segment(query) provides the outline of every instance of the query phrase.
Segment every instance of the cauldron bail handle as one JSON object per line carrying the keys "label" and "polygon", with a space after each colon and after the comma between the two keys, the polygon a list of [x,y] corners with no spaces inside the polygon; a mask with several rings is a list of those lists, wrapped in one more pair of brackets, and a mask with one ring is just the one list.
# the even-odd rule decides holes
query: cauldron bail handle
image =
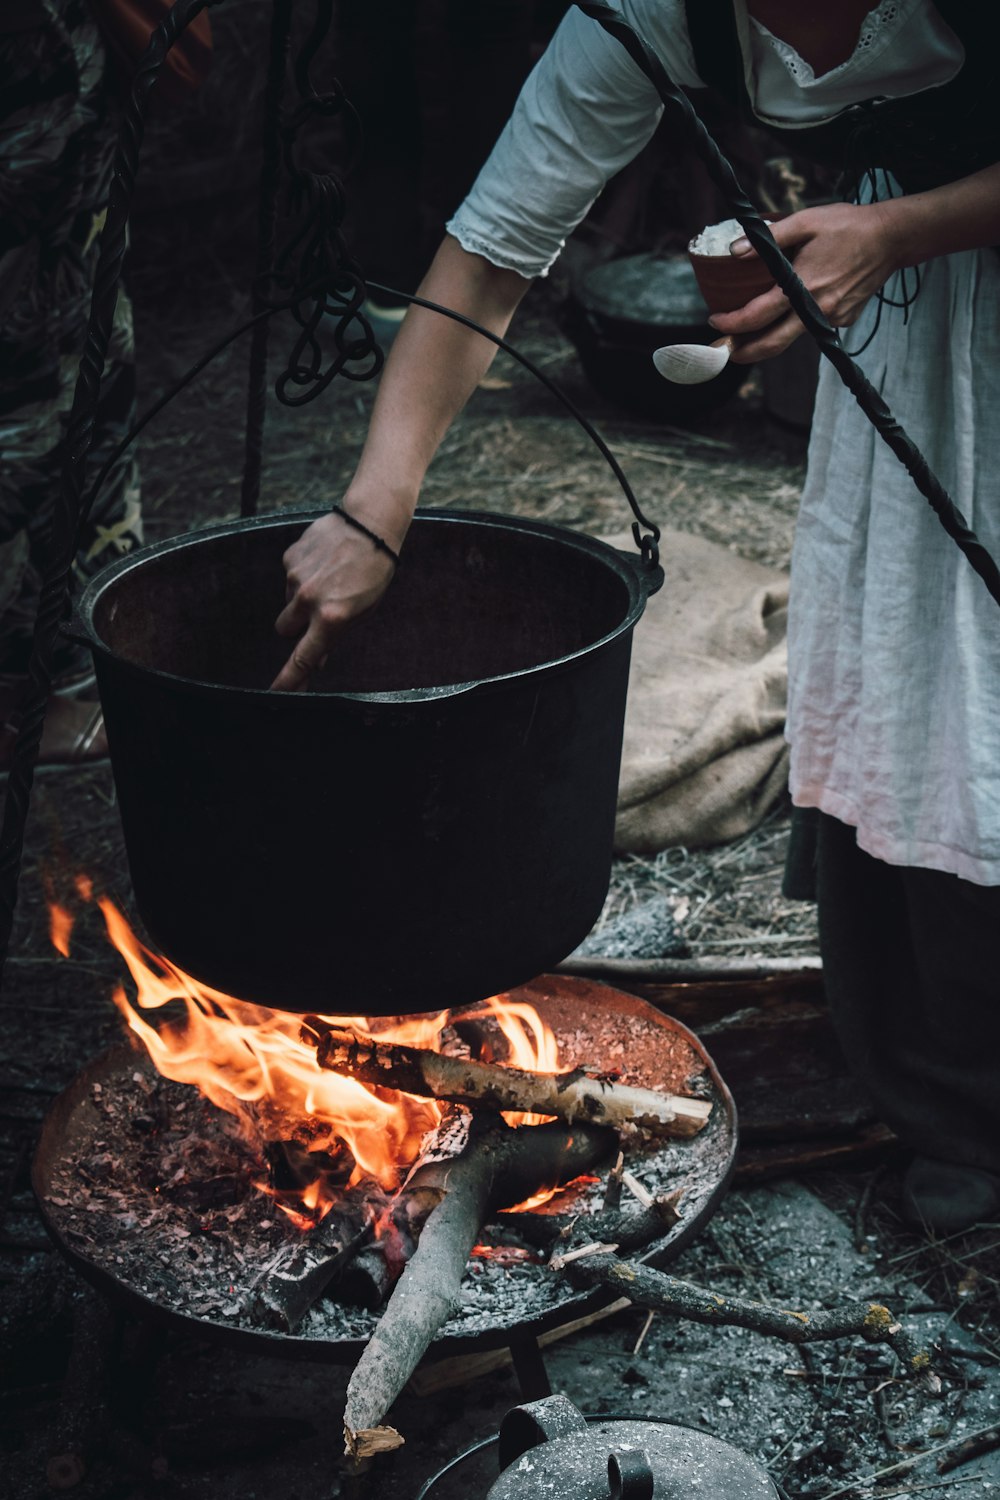
{"label": "cauldron bail handle", "polygon": [[609,1500],[652,1500],[655,1480],[646,1451],[639,1449],[612,1453],[608,1457],[609,1491]]}
{"label": "cauldron bail handle", "polygon": [[588,1431],[586,1419],[567,1397],[557,1394],[513,1408],[506,1413],[500,1427],[498,1456],[500,1472],[504,1471],[531,1449],[551,1440],[575,1433]]}
{"label": "cauldron bail handle", "polygon": [[1000,605],[1000,571],[918,449],[895,418],[882,397],[855,362],[780,248],[741,186],[730,163],[711,136],[690,101],[671,80],[659,58],[616,10],[598,0],[576,0],[577,7],[618,41],[655,88],[664,104],[680,110],[681,122],[690,145],[701,160],[714,184],[719,188],[753,246],[804,325],[885,442],[900,460],[944,527],[982,579],[993,600]]}
{"label": "cauldron bail handle", "polygon": [[[516,360],[554,396],[592,440],[612,470],[633,513],[632,534],[644,565],[651,575],[658,573],[660,528],[643,513],[629,481],[616,457],[599,431],[558,384],[550,379],[540,367],[514,345],[466,315],[434,301],[369,280],[368,289],[442,315],[475,331]],[[650,592],[659,586],[660,578]]]}

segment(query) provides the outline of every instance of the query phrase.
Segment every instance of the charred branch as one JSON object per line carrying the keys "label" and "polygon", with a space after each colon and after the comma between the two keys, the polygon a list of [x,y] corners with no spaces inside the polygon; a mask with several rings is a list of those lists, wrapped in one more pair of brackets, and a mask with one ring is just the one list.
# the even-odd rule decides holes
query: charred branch
{"label": "charred branch", "polygon": [[1000,1445],[1000,1423],[971,1434],[947,1450],[938,1461],[936,1466],[939,1474],[944,1475],[976,1458],[995,1451]]}
{"label": "charred branch", "polygon": [[638,1212],[625,1212],[618,1209],[606,1209],[599,1213],[577,1218],[561,1231],[555,1254],[560,1256],[577,1246],[589,1243],[614,1244],[618,1250],[626,1252],[641,1248],[664,1236],[682,1218],[677,1207],[683,1195],[683,1189],[654,1198]]}
{"label": "charred branch", "polygon": [[468,1257],[490,1213],[536,1192],[542,1186],[567,1182],[611,1156],[617,1144],[614,1134],[598,1127],[547,1125],[512,1130],[497,1120],[473,1135],[464,1151],[449,1163],[436,1162],[419,1169],[406,1190],[440,1195],[421,1230],[417,1248],[394,1289],[384,1313],[349,1381],[344,1421],[347,1454],[358,1460],[400,1445],[403,1440],[395,1430],[381,1423],[433,1338],[459,1305],[461,1283]]}
{"label": "charred branch", "polygon": [[691,1136],[704,1128],[712,1109],[710,1101],[635,1087],[577,1070],[559,1075],[509,1068],[362,1037],[351,1031],[332,1028],[318,1017],[306,1017],[302,1036],[316,1044],[318,1065],[369,1085],[498,1111],[521,1111],[553,1116],[568,1123],[581,1122],[614,1126],[632,1125],[653,1136]]}
{"label": "charred branch", "polygon": [[[382,1243],[376,1243],[363,1249],[345,1270],[337,1285],[337,1296],[342,1303],[375,1311],[384,1303],[403,1268],[404,1262],[390,1262]],[[414,1243],[410,1250],[409,1259],[415,1249]]]}
{"label": "charred branch", "polygon": [[603,1206],[605,1210],[617,1210],[620,1206],[622,1194],[624,1167],[624,1152],[620,1151],[614,1165],[607,1176]]}
{"label": "charred branch", "polygon": [[255,1292],[256,1313],[263,1325],[285,1332],[294,1332],[312,1305],[372,1237],[376,1216],[374,1208],[362,1202],[345,1199],[339,1206],[331,1210],[315,1229],[303,1235],[300,1243],[293,1244],[280,1262],[270,1267]]}

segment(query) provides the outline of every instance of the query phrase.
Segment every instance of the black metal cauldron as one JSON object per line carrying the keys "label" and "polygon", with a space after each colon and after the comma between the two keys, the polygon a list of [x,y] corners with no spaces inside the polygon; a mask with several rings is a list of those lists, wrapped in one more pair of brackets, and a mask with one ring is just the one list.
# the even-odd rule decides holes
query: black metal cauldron
{"label": "black metal cauldron", "polygon": [[399,573],[379,608],[350,628],[311,693],[290,696],[266,690],[290,647],[273,633],[285,586],[280,556],[312,516],[288,513],[220,525],[139,551],[94,579],[79,602],[80,632],[94,652],[136,901],[150,936],[173,961],[203,982],[249,1001],[294,1011],[393,1014],[457,1005],[512,987],[547,969],[578,945],[600,913],[608,884],[632,630],[662,573],[602,543],[539,523],[479,514],[420,512],[412,527]]}

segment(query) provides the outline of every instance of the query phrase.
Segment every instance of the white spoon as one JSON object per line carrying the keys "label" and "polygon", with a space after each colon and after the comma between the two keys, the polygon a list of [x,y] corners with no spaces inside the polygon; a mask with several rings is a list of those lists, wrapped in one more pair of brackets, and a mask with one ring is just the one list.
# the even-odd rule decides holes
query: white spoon
{"label": "white spoon", "polygon": [[677,344],[665,346],[655,351],[652,356],[653,362],[659,374],[673,383],[691,385],[707,382],[717,376],[729,361],[734,344],[732,338],[725,337],[707,345],[697,344]]}

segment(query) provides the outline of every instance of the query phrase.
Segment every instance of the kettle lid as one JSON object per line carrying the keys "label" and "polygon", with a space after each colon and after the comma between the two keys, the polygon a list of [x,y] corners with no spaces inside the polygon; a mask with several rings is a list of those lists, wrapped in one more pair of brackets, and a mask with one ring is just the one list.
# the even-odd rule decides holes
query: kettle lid
{"label": "kettle lid", "polygon": [[588,1422],[565,1396],[555,1396],[512,1409],[501,1423],[499,1456],[502,1471],[486,1500],[777,1500],[777,1491],[763,1468],[742,1451],[705,1432],[673,1424],[609,1418]]}

